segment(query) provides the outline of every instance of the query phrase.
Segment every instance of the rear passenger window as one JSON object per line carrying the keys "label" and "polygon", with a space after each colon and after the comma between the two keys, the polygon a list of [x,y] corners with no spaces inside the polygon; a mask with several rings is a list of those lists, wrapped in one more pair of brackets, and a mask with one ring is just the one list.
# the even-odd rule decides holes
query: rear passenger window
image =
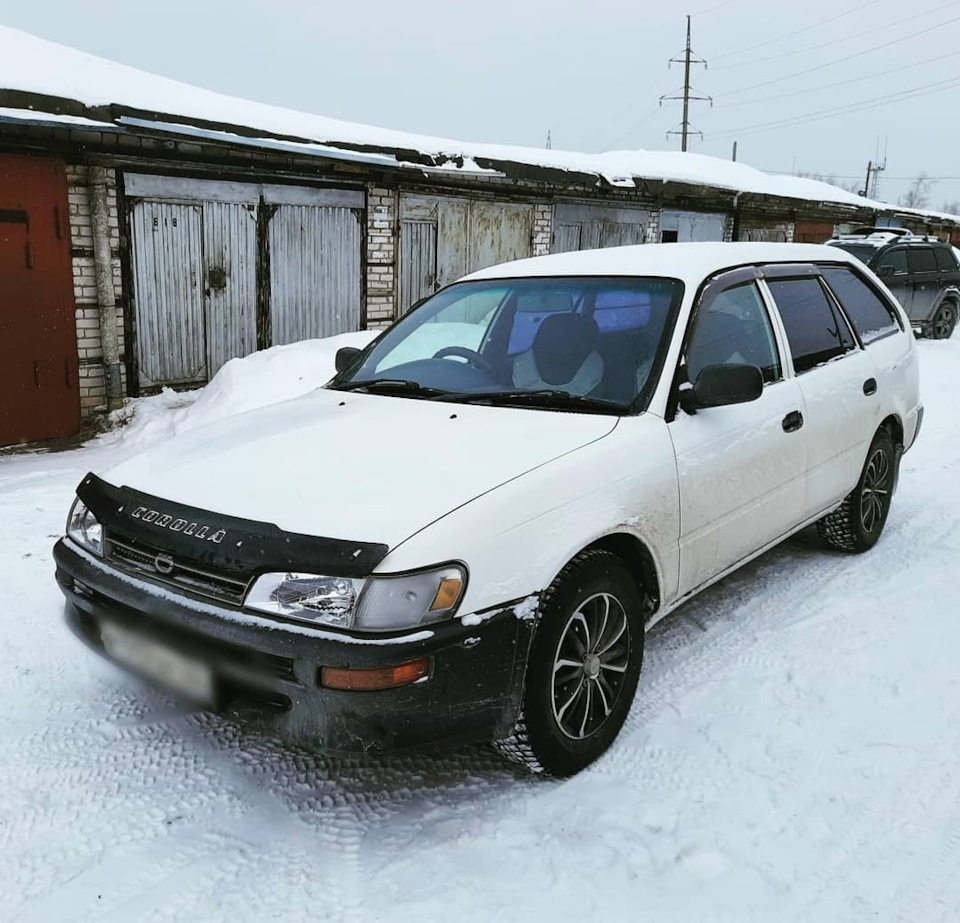
{"label": "rear passenger window", "polygon": [[755,283],[749,282],[720,291],[708,304],[701,306],[686,353],[687,374],[690,382],[694,382],[705,366],[720,364],[754,365],[760,368],[765,382],[773,382],[781,379],[781,367],[771,324]]}
{"label": "rear passenger window", "polygon": [[951,249],[947,247],[936,247],[934,252],[938,268],[941,272],[956,272],[958,269],[957,262]]}
{"label": "rear passenger window", "polygon": [[864,345],[900,330],[900,324],[891,308],[861,279],[850,269],[843,267],[821,267],[821,273],[844,310]]}
{"label": "rear passenger window", "polygon": [[908,264],[911,273],[932,273],[938,271],[936,260],[932,248],[928,247],[916,247],[908,251]]}
{"label": "rear passenger window", "polygon": [[880,259],[877,268],[878,271],[887,267],[892,267],[894,275],[907,273],[907,264],[906,251],[902,248],[887,251]]}
{"label": "rear passenger window", "polygon": [[773,295],[782,318],[793,357],[794,370],[799,374],[844,354],[855,346],[852,335],[844,319],[840,316],[817,278],[808,277],[800,279],[768,279],[768,285]]}

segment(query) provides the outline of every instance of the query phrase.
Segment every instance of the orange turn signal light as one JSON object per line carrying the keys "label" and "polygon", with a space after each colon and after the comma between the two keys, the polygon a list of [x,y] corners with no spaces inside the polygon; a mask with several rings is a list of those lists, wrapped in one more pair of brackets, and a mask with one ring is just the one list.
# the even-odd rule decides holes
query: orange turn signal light
{"label": "orange turn signal light", "polygon": [[366,691],[386,689],[406,685],[428,676],[430,665],[429,657],[424,657],[395,666],[378,668],[354,668],[322,667],[320,679],[323,687],[334,689],[354,691]]}
{"label": "orange turn signal light", "polygon": [[435,596],[429,610],[431,612],[450,609],[456,604],[460,595],[463,581],[458,577],[453,578],[445,578],[441,580]]}

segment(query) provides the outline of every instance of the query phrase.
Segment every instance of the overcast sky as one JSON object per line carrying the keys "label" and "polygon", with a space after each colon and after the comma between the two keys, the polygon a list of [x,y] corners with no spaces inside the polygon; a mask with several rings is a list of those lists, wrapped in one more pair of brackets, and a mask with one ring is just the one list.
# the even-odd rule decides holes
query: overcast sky
{"label": "overcast sky", "polygon": [[[683,68],[666,62],[683,51],[686,13],[693,14],[693,50],[710,64],[693,70],[694,88],[715,103],[693,102],[690,122],[705,135],[690,142],[693,151],[729,158],[734,138],[739,142],[738,159],[769,171],[819,173],[862,188],[867,163],[887,144],[887,169],[880,177],[880,197],[894,202],[921,170],[933,177],[929,208],[960,199],[960,0],[807,0],[791,3],[762,0],[692,0],[686,5],[658,0],[433,0],[313,2],[306,0],[0,0],[0,22],[139,68],[234,95],[354,121],[460,139],[543,146],[549,129],[555,148],[593,151],[628,148],[679,149],[679,137],[665,137],[681,120],[681,103],[657,101],[683,86]],[[893,94],[905,94],[897,101],[877,106]],[[835,117],[822,118],[823,111],[842,109]]]}

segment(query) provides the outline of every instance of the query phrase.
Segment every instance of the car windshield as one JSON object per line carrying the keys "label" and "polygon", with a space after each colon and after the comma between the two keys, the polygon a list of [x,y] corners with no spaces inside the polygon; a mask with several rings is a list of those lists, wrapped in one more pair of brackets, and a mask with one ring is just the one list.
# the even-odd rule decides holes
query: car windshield
{"label": "car windshield", "polygon": [[840,243],[831,245],[849,252],[862,262],[867,265],[878,252],[879,248],[868,244],[857,244]]}
{"label": "car windshield", "polygon": [[434,295],[402,319],[331,382],[330,387],[440,400],[511,404],[544,408],[616,412],[646,408],[665,335],[682,298],[683,286],[679,280],[656,278],[577,278],[563,277],[476,281],[456,284]]}

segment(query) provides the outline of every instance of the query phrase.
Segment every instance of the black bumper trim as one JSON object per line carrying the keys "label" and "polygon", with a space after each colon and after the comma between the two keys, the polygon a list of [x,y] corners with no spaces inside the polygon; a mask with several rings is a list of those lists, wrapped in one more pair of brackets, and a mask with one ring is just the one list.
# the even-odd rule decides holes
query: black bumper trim
{"label": "black bumper trim", "polygon": [[[510,608],[476,626],[464,626],[459,620],[370,642],[325,631],[315,632],[264,619],[238,620],[236,611],[179,600],[169,594],[155,595],[59,541],[54,549],[58,583],[67,599],[64,615],[73,632],[104,657],[98,624],[106,618],[207,660],[221,682],[225,705],[255,703],[255,709],[245,709],[248,720],[272,734],[331,753],[377,752],[425,748],[443,744],[497,739],[509,735],[519,712],[526,660],[533,629],[533,621],[517,619]],[[429,655],[432,668],[429,681],[377,692],[349,692],[318,688],[316,680],[319,666],[367,667],[392,665]]]}

